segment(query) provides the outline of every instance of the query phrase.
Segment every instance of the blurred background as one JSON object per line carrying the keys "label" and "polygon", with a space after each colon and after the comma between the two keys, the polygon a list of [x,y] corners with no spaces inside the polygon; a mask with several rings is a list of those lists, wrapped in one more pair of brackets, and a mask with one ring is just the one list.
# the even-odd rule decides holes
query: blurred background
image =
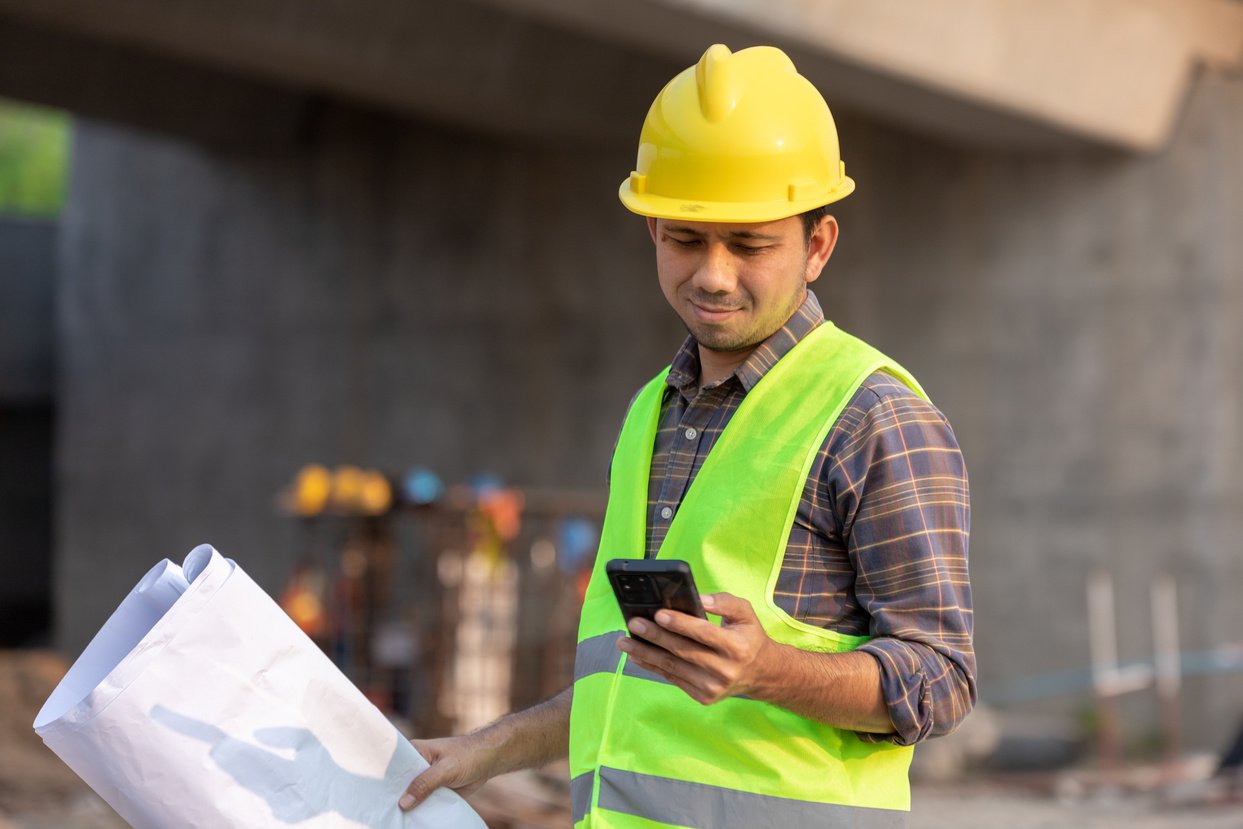
{"label": "blurred background", "polygon": [[[684,332],[657,289],[646,227],[617,202],[647,107],[665,82],[713,44],[782,46],[832,106],[856,194],[838,206],[843,238],[816,290],[828,317],[896,357],[916,374],[955,427],[972,475],[972,561],[981,708],[958,733],[917,751],[915,827],[1021,825],[1015,804],[1039,826],[1240,826],[1234,746],[1243,723],[1243,30],[1239,0],[1014,0],[1008,3],[878,0],[405,0],[205,2],[0,0],[0,784],[0,826],[111,826],[114,819],[35,738],[29,723],[56,680],[150,564],[208,541],[241,563],[393,719],[420,736],[459,732],[561,690],[570,679],[577,604],[603,512],[607,463],[627,400],[675,351]],[[499,781],[478,796],[493,827],[568,826],[564,777],[556,770]]]}

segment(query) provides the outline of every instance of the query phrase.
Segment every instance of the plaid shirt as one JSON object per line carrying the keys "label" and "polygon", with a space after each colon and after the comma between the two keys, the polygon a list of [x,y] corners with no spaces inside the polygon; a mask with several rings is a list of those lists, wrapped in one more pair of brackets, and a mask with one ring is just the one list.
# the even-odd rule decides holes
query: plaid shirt
{"label": "plaid shirt", "polygon": [[[896,733],[861,737],[907,745],[952,731],[974,706],[975,691],[971,596],[967,567],[969,508],[966,472],[961,454],[945,416],[899,381],[879,372],[866,379],[830,430],[806,482],[775,589],[775,603],[795,619],[841,633],[875,637],[860,648],[878,659],[884,695]],[[728,379],[698,389],[699,365],[697,342],[688,336],[672,363],[662,403],[649,482],[646,556],[653,557],[659,549],[672,519],[661,517],[665,507],[677,509],[704,460],[747,393],[778,360],[825,319],[812,292],[784,327],[764,341]]]}

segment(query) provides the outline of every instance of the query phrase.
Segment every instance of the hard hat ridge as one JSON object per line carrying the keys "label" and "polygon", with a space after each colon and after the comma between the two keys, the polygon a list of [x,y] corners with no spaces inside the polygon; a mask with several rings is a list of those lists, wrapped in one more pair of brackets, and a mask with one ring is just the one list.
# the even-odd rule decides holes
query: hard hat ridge
{"label": "hard hat ridge", "polygon": [[829,108],[816,88],[799,74],[787,55],[772,46],[753,47],[734,53],[720,43],[708,48],[698,62],[674,77],[656,97],[644,122],[634,172],[622,183],[618,193],[625,207],[644,216],[737,222],[761,222],[792,216],[843,198],[855,189],[841,164],[836,130]]}
{"label": "hard hat ridge", "polygon": [[736,74],[733,70],[732,53],[724,44],[715,44],[706,51],[695,67],[695,78],[701,112],[706,120],[713,123],[719,123],[735,110],[741,91],[738,87]]}

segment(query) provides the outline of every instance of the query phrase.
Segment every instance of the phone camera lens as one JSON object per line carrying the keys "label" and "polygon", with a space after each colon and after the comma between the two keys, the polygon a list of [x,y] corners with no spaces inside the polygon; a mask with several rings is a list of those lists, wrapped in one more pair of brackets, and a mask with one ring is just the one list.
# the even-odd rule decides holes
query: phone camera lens
{"label": "phone camera lens", "polygon": [[621,593],[626,600],[635,604],[654,604],[658,602],[658,595],[652,583],[651,578],[645,575],[629,574],[625,574],[617,576],[617,583]]}

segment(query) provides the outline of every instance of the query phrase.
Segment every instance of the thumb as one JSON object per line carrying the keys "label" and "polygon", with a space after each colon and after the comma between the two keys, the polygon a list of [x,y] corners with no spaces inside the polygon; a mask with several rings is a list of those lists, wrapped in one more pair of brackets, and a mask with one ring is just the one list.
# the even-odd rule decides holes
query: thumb
{"label": "thumb", "polygon": [[757,618],[749,601],[726,592],[711,594],[706,594],[700,597],[705,610],[720,616],[725,623],[740,624],[757,621]]}
{"label": "thumb", "polygon": [[446,784],[449,771],[440,761],[441,754],[435,741],[411,740],[410,742],[422,759],[430,765],[413,779],[399,801],[399,807],[404,810],[412,809],[427,798],[434,790]]}
{"label": "thumb", "polygon": [[398,805],[404,811],[409,811],[422,802],[445,783],[448,775],[448,771],[443,764],[437,764],[435,756],[427,758],[433,763],[421,773],[413,779],[400,799]]}

